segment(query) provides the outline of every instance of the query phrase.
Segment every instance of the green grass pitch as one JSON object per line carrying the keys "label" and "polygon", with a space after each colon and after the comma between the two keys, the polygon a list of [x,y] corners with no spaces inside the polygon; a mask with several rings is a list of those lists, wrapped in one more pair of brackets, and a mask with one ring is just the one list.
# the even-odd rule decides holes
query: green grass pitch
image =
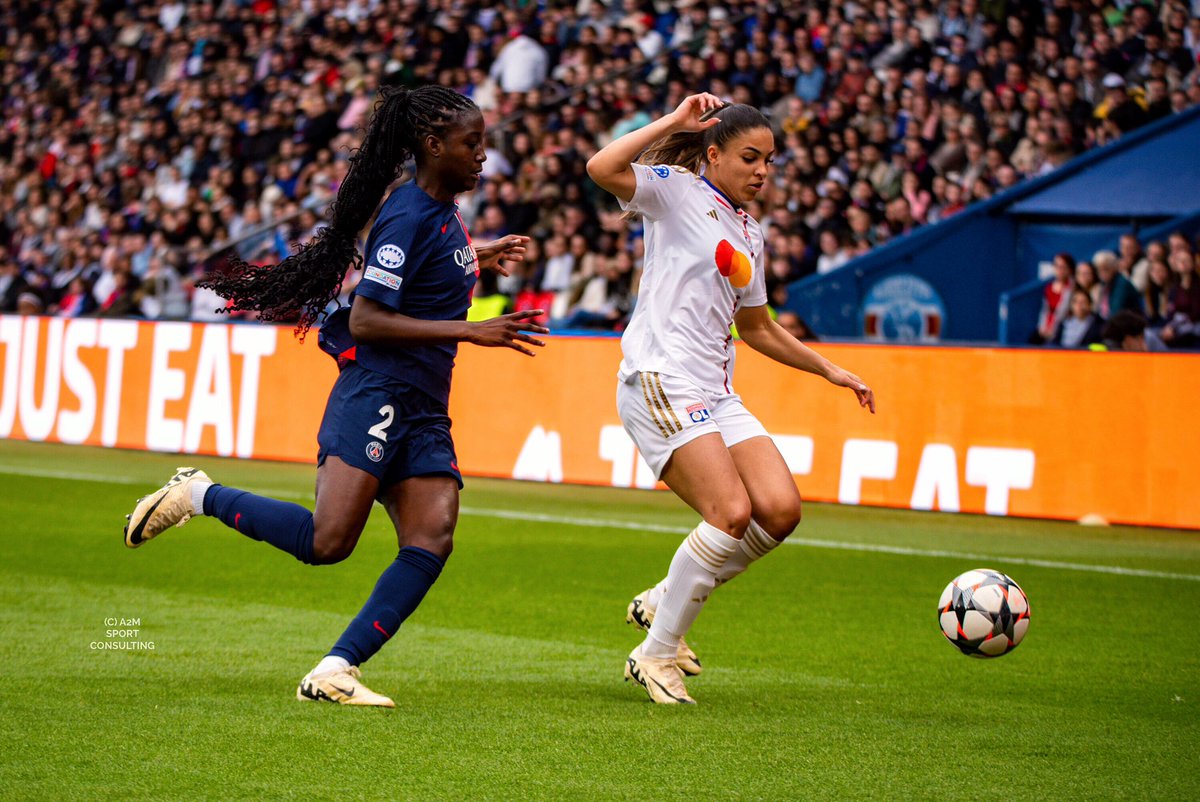
{"label": "green grass pitch", "polygon": [[[1200,536],[1192,533],[810,505],[796,538],[714,595],[691,635],[706,672],[689,683],[697,708],[657,708],[621,677],[624,656],[640,638],[623,620],[627,600],[659,578],[694,516],[669,494],[472,480],[464,494],[455,555],[424,604],[364,672],[368,685],[397,699],[394,712],[295,702],[294,688],[354,614],[397,547],[388,522],[378,507],[354,556],[335,567],[312,568],[204,519],[133,551],[123,548],[120,528],[135,499],[165,481],[179,457],[0,441],[0,658],[0,799],[629,799],[862,799],[1200,799]],[[1012,574],[1030,596],[1033,620],[1025,643],[1005,658],[978,661],[959,655],[938,632],[935,607],[945,583],[973,566]],[[216,480],[310,504],[313,467],[196,459]],[[112,618],[139,619],[137,640],[155,643],[153,651],[100,651]]]}

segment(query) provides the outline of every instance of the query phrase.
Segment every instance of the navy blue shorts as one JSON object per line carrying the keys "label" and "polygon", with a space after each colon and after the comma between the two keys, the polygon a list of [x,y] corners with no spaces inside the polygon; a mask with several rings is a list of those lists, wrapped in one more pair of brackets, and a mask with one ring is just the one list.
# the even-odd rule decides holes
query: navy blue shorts
{"label": "navy blue shorts", "polygon": [[330,394],[318,435],[318,466],[329,456],[337,456],[348,464],[372,474],[386,487],[416,476],[446,475],[455,478],[461,488],[463,484],[450,431],[451,421],[444,406],[426,394],[397,379],[367,369],[351,361],[340,373]]}

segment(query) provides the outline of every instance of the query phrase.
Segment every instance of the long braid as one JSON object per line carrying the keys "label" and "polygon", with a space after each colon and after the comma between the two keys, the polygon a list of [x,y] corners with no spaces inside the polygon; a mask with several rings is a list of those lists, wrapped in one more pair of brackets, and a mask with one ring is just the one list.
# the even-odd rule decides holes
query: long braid
{"label": "long braid", "polygon": [[295,253],[276,265],[254,266],[234,256],[228,270],[210,275],[196,286],[208,288],[232,302],[221,312],[258,311],[260,320],[269,321],[301,313],[296,332],[302,338],[339,293],[347,268],[361,269],[364,263],[356,240],[408,158],[420,156],[420,142],[429,134],[441,137],[462,112],[477,108],[469,98],[444,87],[432,85],[415,89],[384,87],[361,145],[350,157],[350,168],[329,209],[329,223]]}

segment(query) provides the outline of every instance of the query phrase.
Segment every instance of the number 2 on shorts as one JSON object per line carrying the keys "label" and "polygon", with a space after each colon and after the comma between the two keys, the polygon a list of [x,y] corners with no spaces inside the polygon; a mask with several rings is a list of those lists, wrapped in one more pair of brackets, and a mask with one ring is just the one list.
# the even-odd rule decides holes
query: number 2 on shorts
{"label": "number 2 on shorts", "polygon": [[368,430],[368,434],[381,440],[387,442],[387,436],[386,430],[392,422],[394,417],[394,408],[390,405],[385,405],[379,409],[379,414],[383,415],[383,420],[373,426]]}

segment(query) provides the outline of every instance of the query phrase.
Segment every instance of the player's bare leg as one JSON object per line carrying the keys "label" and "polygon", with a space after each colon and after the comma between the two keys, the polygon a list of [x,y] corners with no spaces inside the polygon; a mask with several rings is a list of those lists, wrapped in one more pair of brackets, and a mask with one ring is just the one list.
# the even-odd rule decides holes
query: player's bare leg
{"label": "player's bare leg", "polygon": [[371,474],[348,464],[338,457],[332,455],[327,457],[318,469],[315,490],[313,557],[316,564],[333,564],[345,559],[352,553],[364,529],[380,486],[379,480]]}
{"label": "player's bare leg", "polygon": [[735,445],[729,451],[749,496],[752,513],[751,520],[737,552],[726,561],[717,577],[718,587],[746,570],[750,563],[765,556],[794,531],[801,518],[801,498],[793,477],[778,449],[770,437],[752,437]]}

